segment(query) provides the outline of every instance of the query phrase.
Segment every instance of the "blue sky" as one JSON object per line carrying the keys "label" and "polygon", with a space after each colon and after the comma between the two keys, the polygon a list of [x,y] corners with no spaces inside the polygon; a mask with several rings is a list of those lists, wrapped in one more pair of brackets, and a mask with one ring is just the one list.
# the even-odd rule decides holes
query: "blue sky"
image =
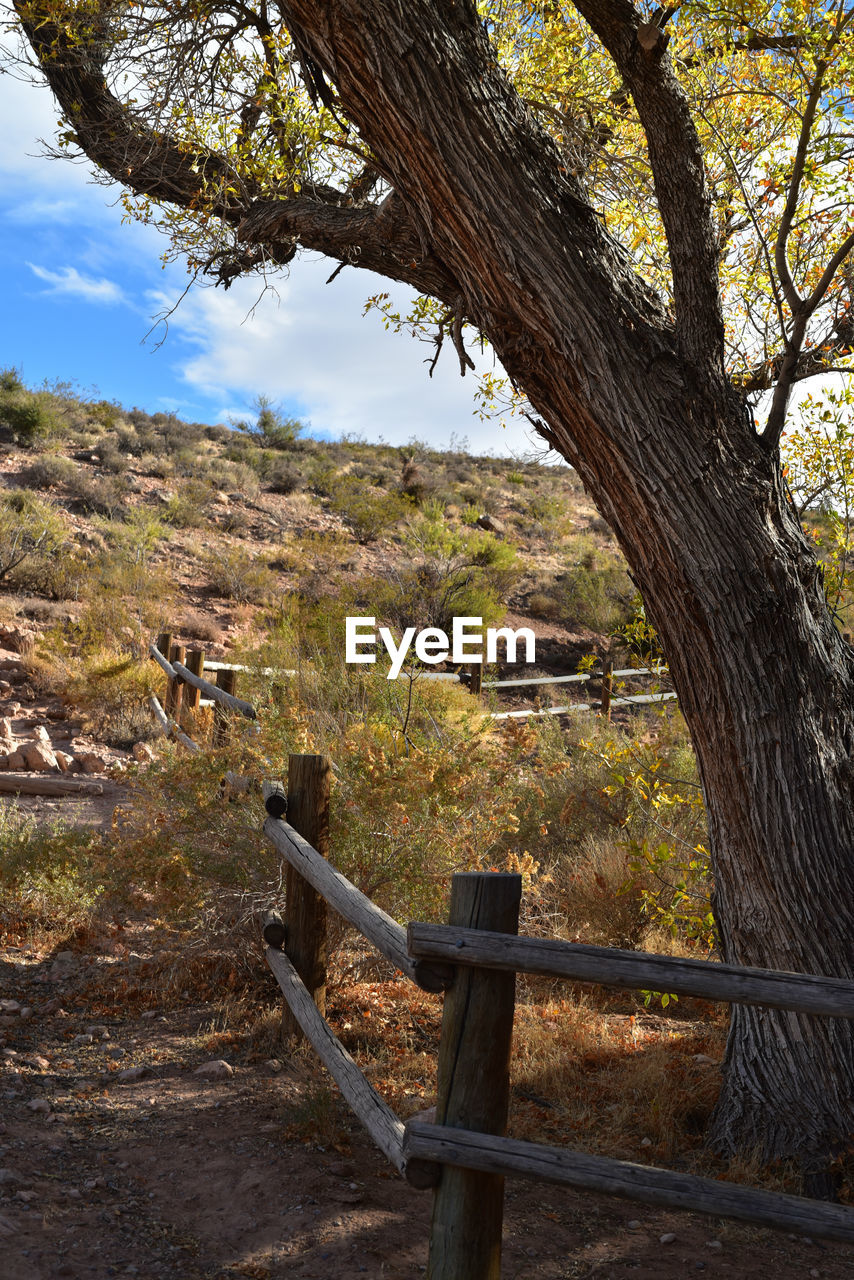
{"label": "blue sky", "polygon": [[123,223],[117,189],[94,184],[87,166],[44,157],[39,139],[51,141],[58,117],[49,92],[0,74],[0,270],[5,294],[0,312],[0,367],[19,367],[28,386],[56,380],[73,382],[81,391],[151,411],[172,410],[188,420],[221,421],[250,414],[253,397],[262,393],[311,423],[312,434],[331,438],[346,433],[403,444],[414,436],[438,447],[466,437],[472,452],[528,454],[533,448],[525,423],[482,422],[474,415],[473,378],[461,379],[453,351],[444,352],[432,380],[426,376],[427,347],[407,336],[386,333],[377,315],[362,316],[364,300],[389,284],[364,272],[344,270],[330,287],[323,284],[333,267],[327,259],[300,260],[278,283],[278,299],[268,294],[251,313],[259,293],[258,281],[239,282],[228,291],[194,288],[171,319],[165,338],[162,326],[146,340],[155,318],[177,300],[189,279],[180,263],[161,266],[166,240],[150,228]]}

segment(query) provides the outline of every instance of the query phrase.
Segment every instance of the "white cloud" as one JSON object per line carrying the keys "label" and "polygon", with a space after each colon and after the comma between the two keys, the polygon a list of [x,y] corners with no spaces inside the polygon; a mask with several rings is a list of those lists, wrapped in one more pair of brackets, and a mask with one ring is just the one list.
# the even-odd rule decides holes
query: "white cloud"
{"label": "white cloud", "polygon": [[96,279],[82,274],[75,267],[63,267],[58,272],[30,263],[26,263],[35,275],[50,286],[45,292],[50,295],[63,295],[77,297],[87,302],[111,305],[126,302],[125,296],[120,286],[105,278]]}
{"label": "white cloud", "polygon": [[[190,385],[224,408],[220,416],[247,412],[255,394],[295,404],[316,432],[336,436],[347,433],[403,444],[413,436],[440,447],[465,437],[477,452],[526,452],[532,447],[525,426],[511,421],[505,430],[497,421],[482,422],[475,412],[475,377],[460,378],[458,359],[449,343],[430,379],[427,365],[434,348],[408,336],[385,331],[376,315],[362,316],[365,298],[390,284],[362,271],[344,272],[327,288],[330,262],[302,260],[277,285],[278,298],[270,292],[258,301],[261,284],[243,280],[227,293],[211,289],[192,292],[169,320],[171,333],[197,349],[179,362],[181,375]],[[396,302],[405,309],[407,301],[403,290],[396,289]],[[163,308],[166,299],[160,293],[151,299]],[[478,357],[483,367],[492,366],[488,357]]]}

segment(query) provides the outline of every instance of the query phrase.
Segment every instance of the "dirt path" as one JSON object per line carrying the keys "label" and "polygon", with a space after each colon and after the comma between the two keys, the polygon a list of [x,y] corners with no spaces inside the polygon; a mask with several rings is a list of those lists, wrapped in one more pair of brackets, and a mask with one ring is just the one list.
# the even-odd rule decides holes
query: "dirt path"
{"label": "dirt path", "polygon": [[[116,1275],[187,1280],[314,1278],[318,1280],[422,1276],[426,1269],[430,1194],[412,1190],[382,1161],[308,1056],[249,1063],[244,1042],[217,1033],[209,1005],[162,1010],[154,996],[141,1008],[137,978],[151,958],[113,946],[105,953],[43,955],[13,947],[0,952],[0,992],[6,1004],[0,1022],[0,1277],[4,1280],[105,1280]],[[749,1278],[770,1268],[779,1280],[818,1276],[841,1280],[852,1273],[854,1249],[797,1241],[778,1234],[515,1181],[508,1184],[503,1277],[519,1280],[589,1277],[675,1280],[692,1274]]]}

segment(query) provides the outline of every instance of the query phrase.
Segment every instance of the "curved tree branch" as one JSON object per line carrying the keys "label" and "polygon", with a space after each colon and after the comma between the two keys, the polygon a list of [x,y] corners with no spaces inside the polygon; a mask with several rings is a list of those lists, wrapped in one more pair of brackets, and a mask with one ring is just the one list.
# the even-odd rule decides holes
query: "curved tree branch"
{"label": "curved tree branch", "polygon": [[607,49],[630,91],[646,135],[656,193],[668,243],[672,275],[677,330],[684,352],[707,373],[722,377],[724,353],[724,329],[719,285],[717,244],[701,145],[686,99],[665,52],[669,37],[659,24],[645,21],[629,0],[574,0],[575,6]]}
{"label": "curved tree branch", "polygon": [[78,145],[98,167],[135,193],[188,209],[203,204],[226,224],[236,228],[239,240],[252,243],[243,254],[228,251],[215,255],[205,269],[227,288],[241,272],[254,269],[263,261],[281,265],[291,260],[299,246],[326,254],[352,266],[370,268],[452,305],[460,292],[459,283],[434,255],[426,252],[400,200],[390,195],[381,205],[362,204],[378,177],[370,168],[348,193],[313,181],[296,197],[287,185],[278,199],[265,196],[235,175],[227,160],[213,151],[179,146],[165,134],[150,128],[111,92],[104,72],[109,44],[103,23],[99,27],[91,9],[63,8],[61,22],[50,16],[53,10],[14,0],[20,20],[43,74],[74,131]]}

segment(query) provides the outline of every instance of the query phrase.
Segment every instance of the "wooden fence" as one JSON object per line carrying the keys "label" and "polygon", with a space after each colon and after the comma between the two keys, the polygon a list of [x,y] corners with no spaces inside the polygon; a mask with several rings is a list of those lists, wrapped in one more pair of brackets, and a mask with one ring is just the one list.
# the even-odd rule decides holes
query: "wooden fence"
{"label": "wooden fence", "polygon": [[[516,936],[522,877],[500,873],[469,873],[453,877],[449,925],[411,923],[406,931],[328,863],[329,763],[323,756],[291,756],[287,786],[265,783],[266,835],[288,864],[284,916],[269,910],[263,924],[268,961],[286,999],[285,1031],[304,1033],[377,1146],[413,1187],[434,1190],[427,1280],[499,1280],[504,1176],[521,1176],[840,1241],[854,1242],[854,1209],[505,1137],[516,971],[612,986],[664,990],[711,999],[771,1006],[812,1014],[854,1018],[854,982],[593,947]],[[325,1021],[326,959],[325,911],[327,903],[350,923],[399,970],[425,990],[446,992],[438,1060],[437,1123],[401,1122],[367,1080]]]}
{"label": "wooden fence", "polygon": [[[297,671],[271,668],[251,668],[245,665],[206,660],[202,649],[188,650],[173,641],[172,632],[163,632],[149,648],[149,654],[163,669],[169,678],[163,705],[154,695],[150,700],[151,710],[164,732],[192,751],[201,750],[187,732],[193,728],[193,713],[202,705],[214,705],[214,745],[220,745],[227,740],[229,728],[228,712],[235,712],[251,719],[257,719],[254,707],[235,696],[237,673],[252,670],[260,674],[294,677]],[[616,679],[667,675],[666,666],[614,670],[611,660],[605,658],[600,671],[589,671],[566,675],[483,681],[483,664],[473,664],[457,672],[420,672],[418,677],[430,680],[449,680],[465,683],[473,695],[480,697],[481,691],[595,682],[601,684],[599,701],[497,712],[484,712],[484,718],[498,721],[595,711],[609,719],[612,707],[650,704],[677,699],[677,693],[669,691],[614,697],[612,682]],[[216,673],[216,684],[203,678],[203,671]]]}
{"label": "wooden fence", "polygon": [[207,669],[216,672],[216,684],[204,679],[203,673],[206,668],[204,651],[199,649],[187,651],[181,644],[173,643],[171,633],[165,632],[160,634],[156,643],[149,646],[149,655],[166,673],[168,680],[163,705],[153,694],[150,700],[151,710],[166,735],[174,738],[193,752],[202,750],[186,731],[193,728],[195,711],[202,705],[202,693],[206,694],[206,705],[214,705],[213,742],[219,746],[227,740],[229,729],[229,713],[237,713],[253,721],[257,720],[257,713],[251,704],[235,696],[237,672],[247,670],[242,665],[217,662],[207,664]]}

